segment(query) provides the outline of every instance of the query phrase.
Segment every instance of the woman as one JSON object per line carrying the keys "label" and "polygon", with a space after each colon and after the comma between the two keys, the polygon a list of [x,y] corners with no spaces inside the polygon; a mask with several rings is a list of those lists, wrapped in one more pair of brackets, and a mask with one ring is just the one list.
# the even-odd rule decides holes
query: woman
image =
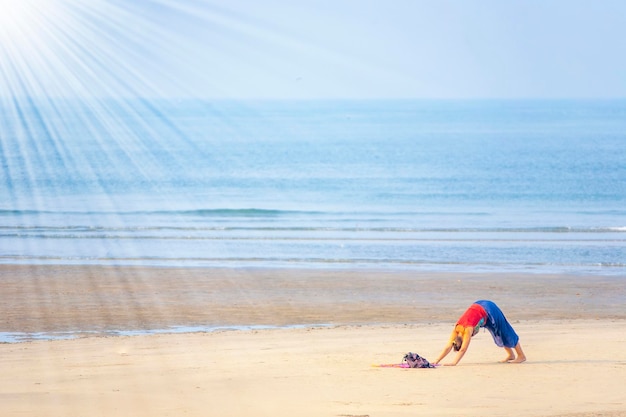
{"label": "woman", "polygon": [[472,336],[478,333],[480,327],[484,327],[488,329],[492,335],[495,343],[506,350],[508,356],[501,362],[520,363],[525,361],[526,357],[519,342],[519,337],[511,326],[498,306],[491,301],[485,300],[480,300],[472,304],[464,314],[458,320],[447,344],[439,357],[433,364],[438,364],[453,349],[458,352],[454,361],[445,365],[452,366],[456,365],[463,357],[469,346],[470,342]]}

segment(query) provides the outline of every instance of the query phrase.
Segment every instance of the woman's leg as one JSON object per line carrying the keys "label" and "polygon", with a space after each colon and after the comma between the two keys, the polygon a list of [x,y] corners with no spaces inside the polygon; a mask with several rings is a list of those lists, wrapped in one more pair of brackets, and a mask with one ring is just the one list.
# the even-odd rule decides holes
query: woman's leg
{"label": "woman's leg", "polygon": [[517,358],[511,361],[511,363],[521,363],[525,361],[526,361],[526,357],[519,342],[518,342],[516,346],[515,345],[515,350],[517,354]]}
{"label": "woman's leg", "polygon": [[[515,353],[511,348],[505,347],[504,348],[507,353],[507,357],[503,360],[500,362],[505,363],[505,362],[514,363],[521,363],[525,361],[526,361],[526,357],[519,342],[518,342],[514,349],[515,349]],[[517,354],[517,358],[515,354],[516,352]]]}
{"label": "woman's leg", "polygon": [[500,361],[500,362],[504,363],[512,361],[516,359],[515,355],[512,349],[507,347],[504,347],[504,348],[507,353],[507,357],[504,359]]}

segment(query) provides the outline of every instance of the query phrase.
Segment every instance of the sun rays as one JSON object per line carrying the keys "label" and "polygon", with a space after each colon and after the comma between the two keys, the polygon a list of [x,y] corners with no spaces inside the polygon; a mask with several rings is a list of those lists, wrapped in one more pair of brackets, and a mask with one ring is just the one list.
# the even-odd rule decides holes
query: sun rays
{"label": "sun rays", "polygon": [[0,61],[4,91],[9,91],[13,97],[66,98],[120,97],[138,95],[151,87],[140,72],[142,62],[149,66],[150,44],[148,38],[142,38],[141,34],[151,35],[144,28],[141,17],[130,21],[128,12],[112,3],[100,1],[89,2],[87,7],[82,2],[49,0],[38,2],[27,0],[6,3],[5,28],[0,30],[2,42]]}
{"label": "sun rays", "polygon": [[[4,204],[24,209],[41,209],[54,204],[55,199],[67,199],[84,190],[96,190],[107,197],[96,205],[116,211],[130,202],[118,196],[120,188],[129,184],[163,204],[181,204],[169,198],[163,188],[175,186],[177,174],[190,164],[179,148],[193,151],[218,173],[226,166],[231,174],[246,163],[243,158],[227,160],[208,130],[216,129],[221,138],[255,137],[256,133],[245,131],[238,118],[257,111],[250,104],[236,98],[243,91],[252,97],[279,84],[284,87],[278,94],[315,90],[302,75],[308,63],[315,62],[319,71],[308,74],[321,79],[339,67],[349,67],[350,58],[324,46],[317,33],[307,33],[298,28],[298,22],[280,18],[267,20],[268,14],[254,14],[261,9],[230,6],[220,2],[159,0],[150,2],[54,0],[0,0],[2,24],[0,28],[0,151],[3,167],[0,178],[7,196]],[[184,116],[186,99],[235,98],[226,106],[218,107],[205,101],[193,111],[205,112],[212,124],[203,128],[207,133],[188,129],[171,115]],[[272,126],[273,135],[280,131],[293,132],[302,127],[284,124]],[[193,209],[201,205],[191,194],[184,197]],[[363,69],[356,62],[353,69]],[[360,71],[354,71],[354,78],[358,78]]]}
{"label": "sun rays", "polygon": [[345,57],[317,43],[315,37],[293,29],[295,22],[288,24],[267,21],[248,13],[205,1],[171,1],[135,2],[95,0],[87,2],[72,0],[0,0],[0,90],[5,97],[81,98],[233,97],[244,91],[253,96],[269,85],[286,83],[287,88],[300,88],[299,80],[307,62],[325,63],[320,70],[326,73],[339,66],[348,67]]}
{"label": "sun rays", "polygon": [[[3,160],[3,178],[14,205],[40,209],[52,203],[50,197],[58,197],[68,193],[65,184],[75,181],[74,190],[84,188],[101,189],[106,196],[111,171],[121,164],[148,190],[155,186],[148,171],[157,172],[149,155],[157,150],[164,141],[185,140],[184,134],[171,123],[155,104],[143,98],[163,96],[160,85],[165,85],[168,74],[155,77],[164,54],[173,56],[174,45],[163,41],[171,38],[172,32],[125,6],[125,2],[44,0],[4,1],[0,29],[0,106],[3,114],[0,131]],[[87,152],[76,151],[75,140],[92,142]],[[42,189],[52,190],[53,196],[42,194]],[[175,80],[169,80],[168,88],[175,84]]]}

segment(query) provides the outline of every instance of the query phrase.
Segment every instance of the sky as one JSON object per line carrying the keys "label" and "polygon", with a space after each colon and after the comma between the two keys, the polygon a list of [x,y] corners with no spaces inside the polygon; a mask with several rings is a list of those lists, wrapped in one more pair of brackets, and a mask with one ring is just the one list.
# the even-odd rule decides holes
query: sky
{"label": "sky", "polygon": [[134,0],[0,0],[0,96],[117,97],[121,96],[256,99],[301,99],[442,98],[446,99],[517,98],[626,98],[626,1],[620,0],[468,0],[464,1],[380,0]]}

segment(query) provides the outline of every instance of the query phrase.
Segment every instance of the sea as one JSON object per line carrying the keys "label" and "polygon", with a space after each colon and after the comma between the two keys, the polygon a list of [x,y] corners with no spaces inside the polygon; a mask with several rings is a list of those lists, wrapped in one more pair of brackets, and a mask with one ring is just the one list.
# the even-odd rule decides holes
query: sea
{"label": "sea", "polygon": [[441,272],[563,273],[626,276],[626,100],[291,100],[103,99],[4,98],[0,100],[0,264],[127,265],[174,267],[392,269]]}

